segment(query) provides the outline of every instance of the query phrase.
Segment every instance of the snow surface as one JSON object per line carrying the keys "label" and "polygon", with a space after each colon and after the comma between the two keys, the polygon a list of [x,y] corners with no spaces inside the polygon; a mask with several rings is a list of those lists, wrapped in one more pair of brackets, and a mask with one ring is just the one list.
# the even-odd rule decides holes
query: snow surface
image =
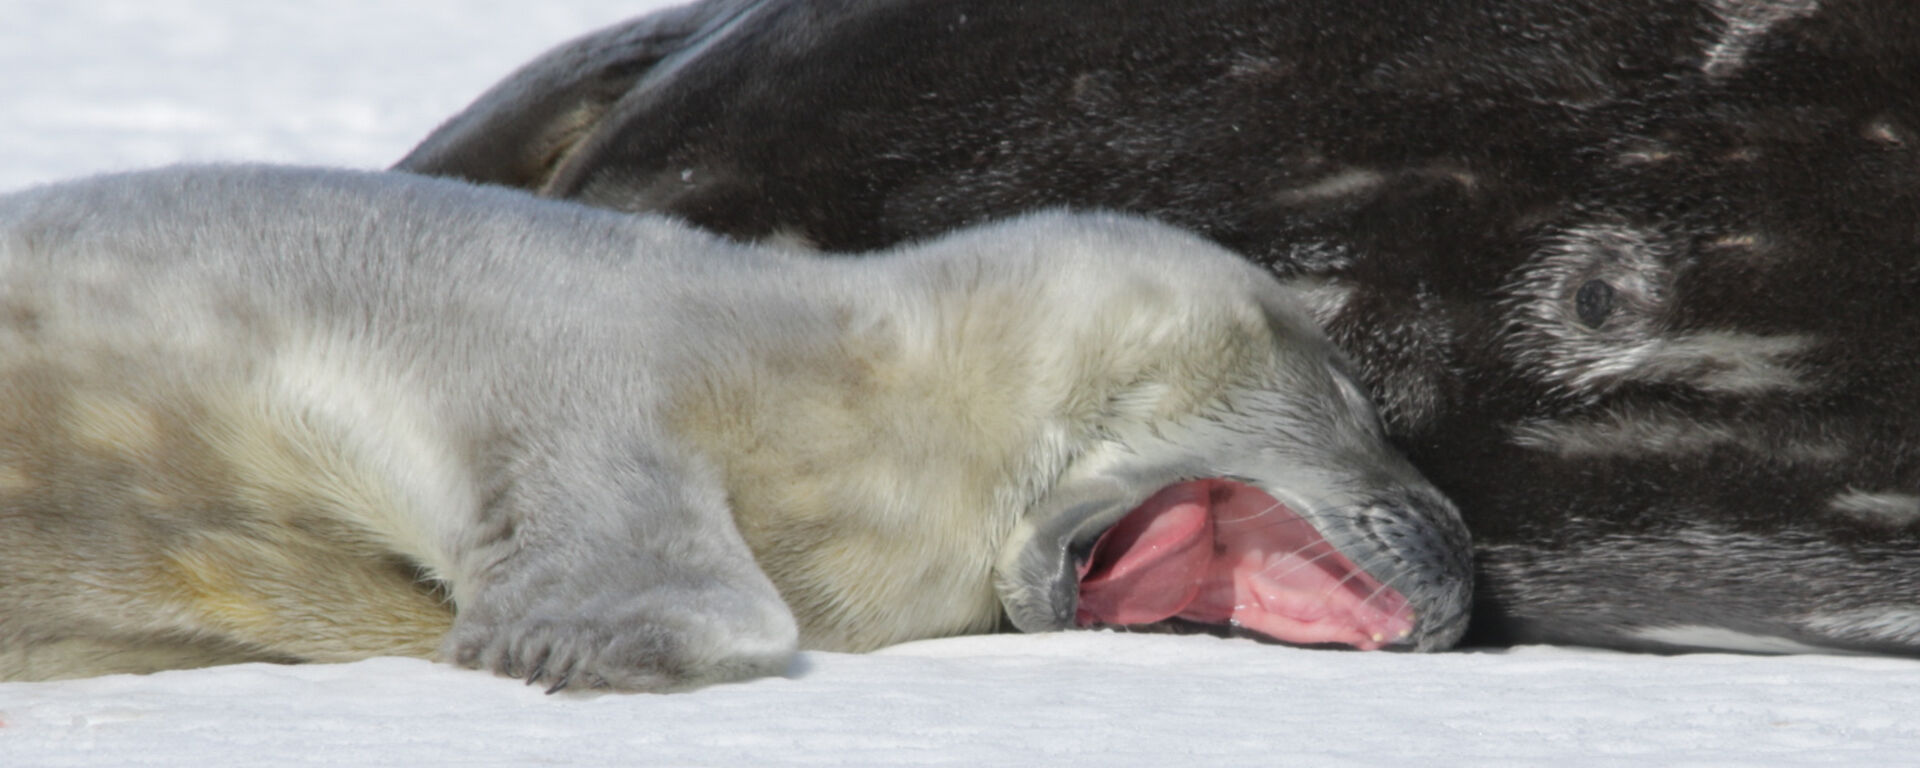
{"label": "snow surface", "polygon": [[[511,681],[407,658],[300,667],[259,665],[45,683],[0,683],[0,768],[60,766],[957,765],[1589,766],[1904,765],[1920,759],[1920,661],[1890,658],[1703,655],[1664,657],[1541,647],[1417,656],[1298,650],[1227,639],[1102,633],[960,638],[910,644],[867,656],[804,653],[786,676],[675,695],[546,695]],[[435,0],[228,4],[214,0],[0,0],[0,191],[65,177],[187,160],[256,160],[376,168],[392,163],[428,130],[514,66],[562,39],[663,3],[589,0],[530,3]]]}

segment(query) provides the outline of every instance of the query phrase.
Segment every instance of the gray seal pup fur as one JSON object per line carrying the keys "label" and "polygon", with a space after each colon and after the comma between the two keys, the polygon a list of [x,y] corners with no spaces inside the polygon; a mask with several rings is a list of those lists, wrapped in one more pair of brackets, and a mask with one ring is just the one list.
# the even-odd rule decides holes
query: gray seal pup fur
{"label": "gray seal pup fur", "polygon": [[1636,649],[1847,650],[1920,655],[1920,365],[1920,63],[1920,3],[1895,0],[1233,0],[1195,4],[1134,0],[706,0],[592,33],[530,62],[427,137],[398,168],[510,185],[617,210],[665,212],[731,237],[804,242],[835,251],[883,248],[982,221],[1054,206],[1130,211],[1192,229],[1313,290],[1316,316],[1377,402],[1394,443],[1460,507],[1476,542],[1476,613],[1467,643],[1557,642]]}
{"label": "gray seal pup fur", "polygon": [[856,260],[731,242],[663,218],[627,216],[504,190],[414,176],[251,167],[177,168],[67,183],[0,197],[0,680],[34,679],[245,661],[342,661],[380,654],[426,655],[558,687],[667,690],[783,672],[796,648],[862,651],[912,639],[1012,628],[1031,632],[1101,624],[1220,625],[1286,642],[1427,650],[1448,647],[1463,631],[1470,587],[1466,535],[1453,507],[1391,448],[1370,405],[1288,287],[1227,251],[1176,229],[1123,215],[1044,213]]}

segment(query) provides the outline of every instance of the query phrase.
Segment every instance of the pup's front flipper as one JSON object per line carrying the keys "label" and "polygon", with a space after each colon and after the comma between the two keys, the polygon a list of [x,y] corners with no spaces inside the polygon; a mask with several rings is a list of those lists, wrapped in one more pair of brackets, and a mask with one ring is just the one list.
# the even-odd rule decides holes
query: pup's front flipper
{"label": "pup's front flipper", "polygon": [[445,659],[550,687],[668,691],[783,672],[797,647],[797,628],[793,616],[739,534],[714,474],[691,458],[631,449],[587,458],[574,451],[547,451],[514,467],[514,481],[496,498],[480,528],[494,532],[487,540],[472,542],[473,584],[454,583],[458,616],[441,650]]}

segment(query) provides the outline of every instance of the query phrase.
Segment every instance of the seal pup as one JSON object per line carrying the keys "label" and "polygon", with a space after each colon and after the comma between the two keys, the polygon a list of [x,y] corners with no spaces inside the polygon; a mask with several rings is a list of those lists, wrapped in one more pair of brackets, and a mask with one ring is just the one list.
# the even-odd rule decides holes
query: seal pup
{"label": "seal pup", "polygon": [[529,63],[437,129],[398,168],[492,182],[627,211],[664,211],[735,238],[799,241],[831,249],[874,249],[1049,205],[1134,211],[1193,229],[1313,289],[1317,320],[1353,362],[1397,444],[1464,512],[1478,550],[1474,643],[1553,642],[1654,650],[1821,648],[1920,653],[1920,375],[1914,266],[1920,257],[1920,4],[1874,0],[1230,0],[1198,6],[1130,0],[811,2],[708,0],[587,35]]}
{"label": "seal pup", "polygon": [[30,679],[241,661],[339,661],[386,653],[434,656],[550,685],[662,691],[783,671],[796,647],[856,651],[919,638],[1010,628],[1034,631],[1098,625],[1214,624],[1289,643],[1428,650],[1449,646],[1463,632],[1470,585],[1464,529],[1451,505],[1388,446],[1373,410],[1289,290],[1264,271],[1192,235],[1127,216],[1047,213],[857,260],[733,243],[679,224],[410,175],[214,166],[79,181],[0,198],[0,586],[0,679]]}

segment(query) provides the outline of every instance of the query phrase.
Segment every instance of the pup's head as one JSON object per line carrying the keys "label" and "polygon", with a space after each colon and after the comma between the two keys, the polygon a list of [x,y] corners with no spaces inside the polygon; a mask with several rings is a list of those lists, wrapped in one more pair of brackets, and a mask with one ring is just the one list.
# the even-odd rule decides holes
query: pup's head
{"label": "pup's head", "polygon": [[1453,644],[1465,629],[1471,579],[1468,535],[1454,507],[1392,448],[1369,401],[1349,376],[1344,361],[1302,312],[1305,297],[1225,251],[1197,239],[1165,244],[1167,229],[1143,229],[1119,235],[1170,256],[1164,263],[1118,260],[1102,263],[1103,279],[1083,281],[1075,302],[1132,307],[1123,319],[1101,325],[1097,344],[1064,327],[1059,334],[1077,358],[1099,348],[1098,361],[1079,366],[1106,381],[1081,388],[1097,401],[1082,404],[1073,429],[1091,436],[1021,520],[1000,555],[996,576],[1003,607],[1014,625],[1025,632],[1089,626],[1208,626],[1289,643],[1432,650]]}

